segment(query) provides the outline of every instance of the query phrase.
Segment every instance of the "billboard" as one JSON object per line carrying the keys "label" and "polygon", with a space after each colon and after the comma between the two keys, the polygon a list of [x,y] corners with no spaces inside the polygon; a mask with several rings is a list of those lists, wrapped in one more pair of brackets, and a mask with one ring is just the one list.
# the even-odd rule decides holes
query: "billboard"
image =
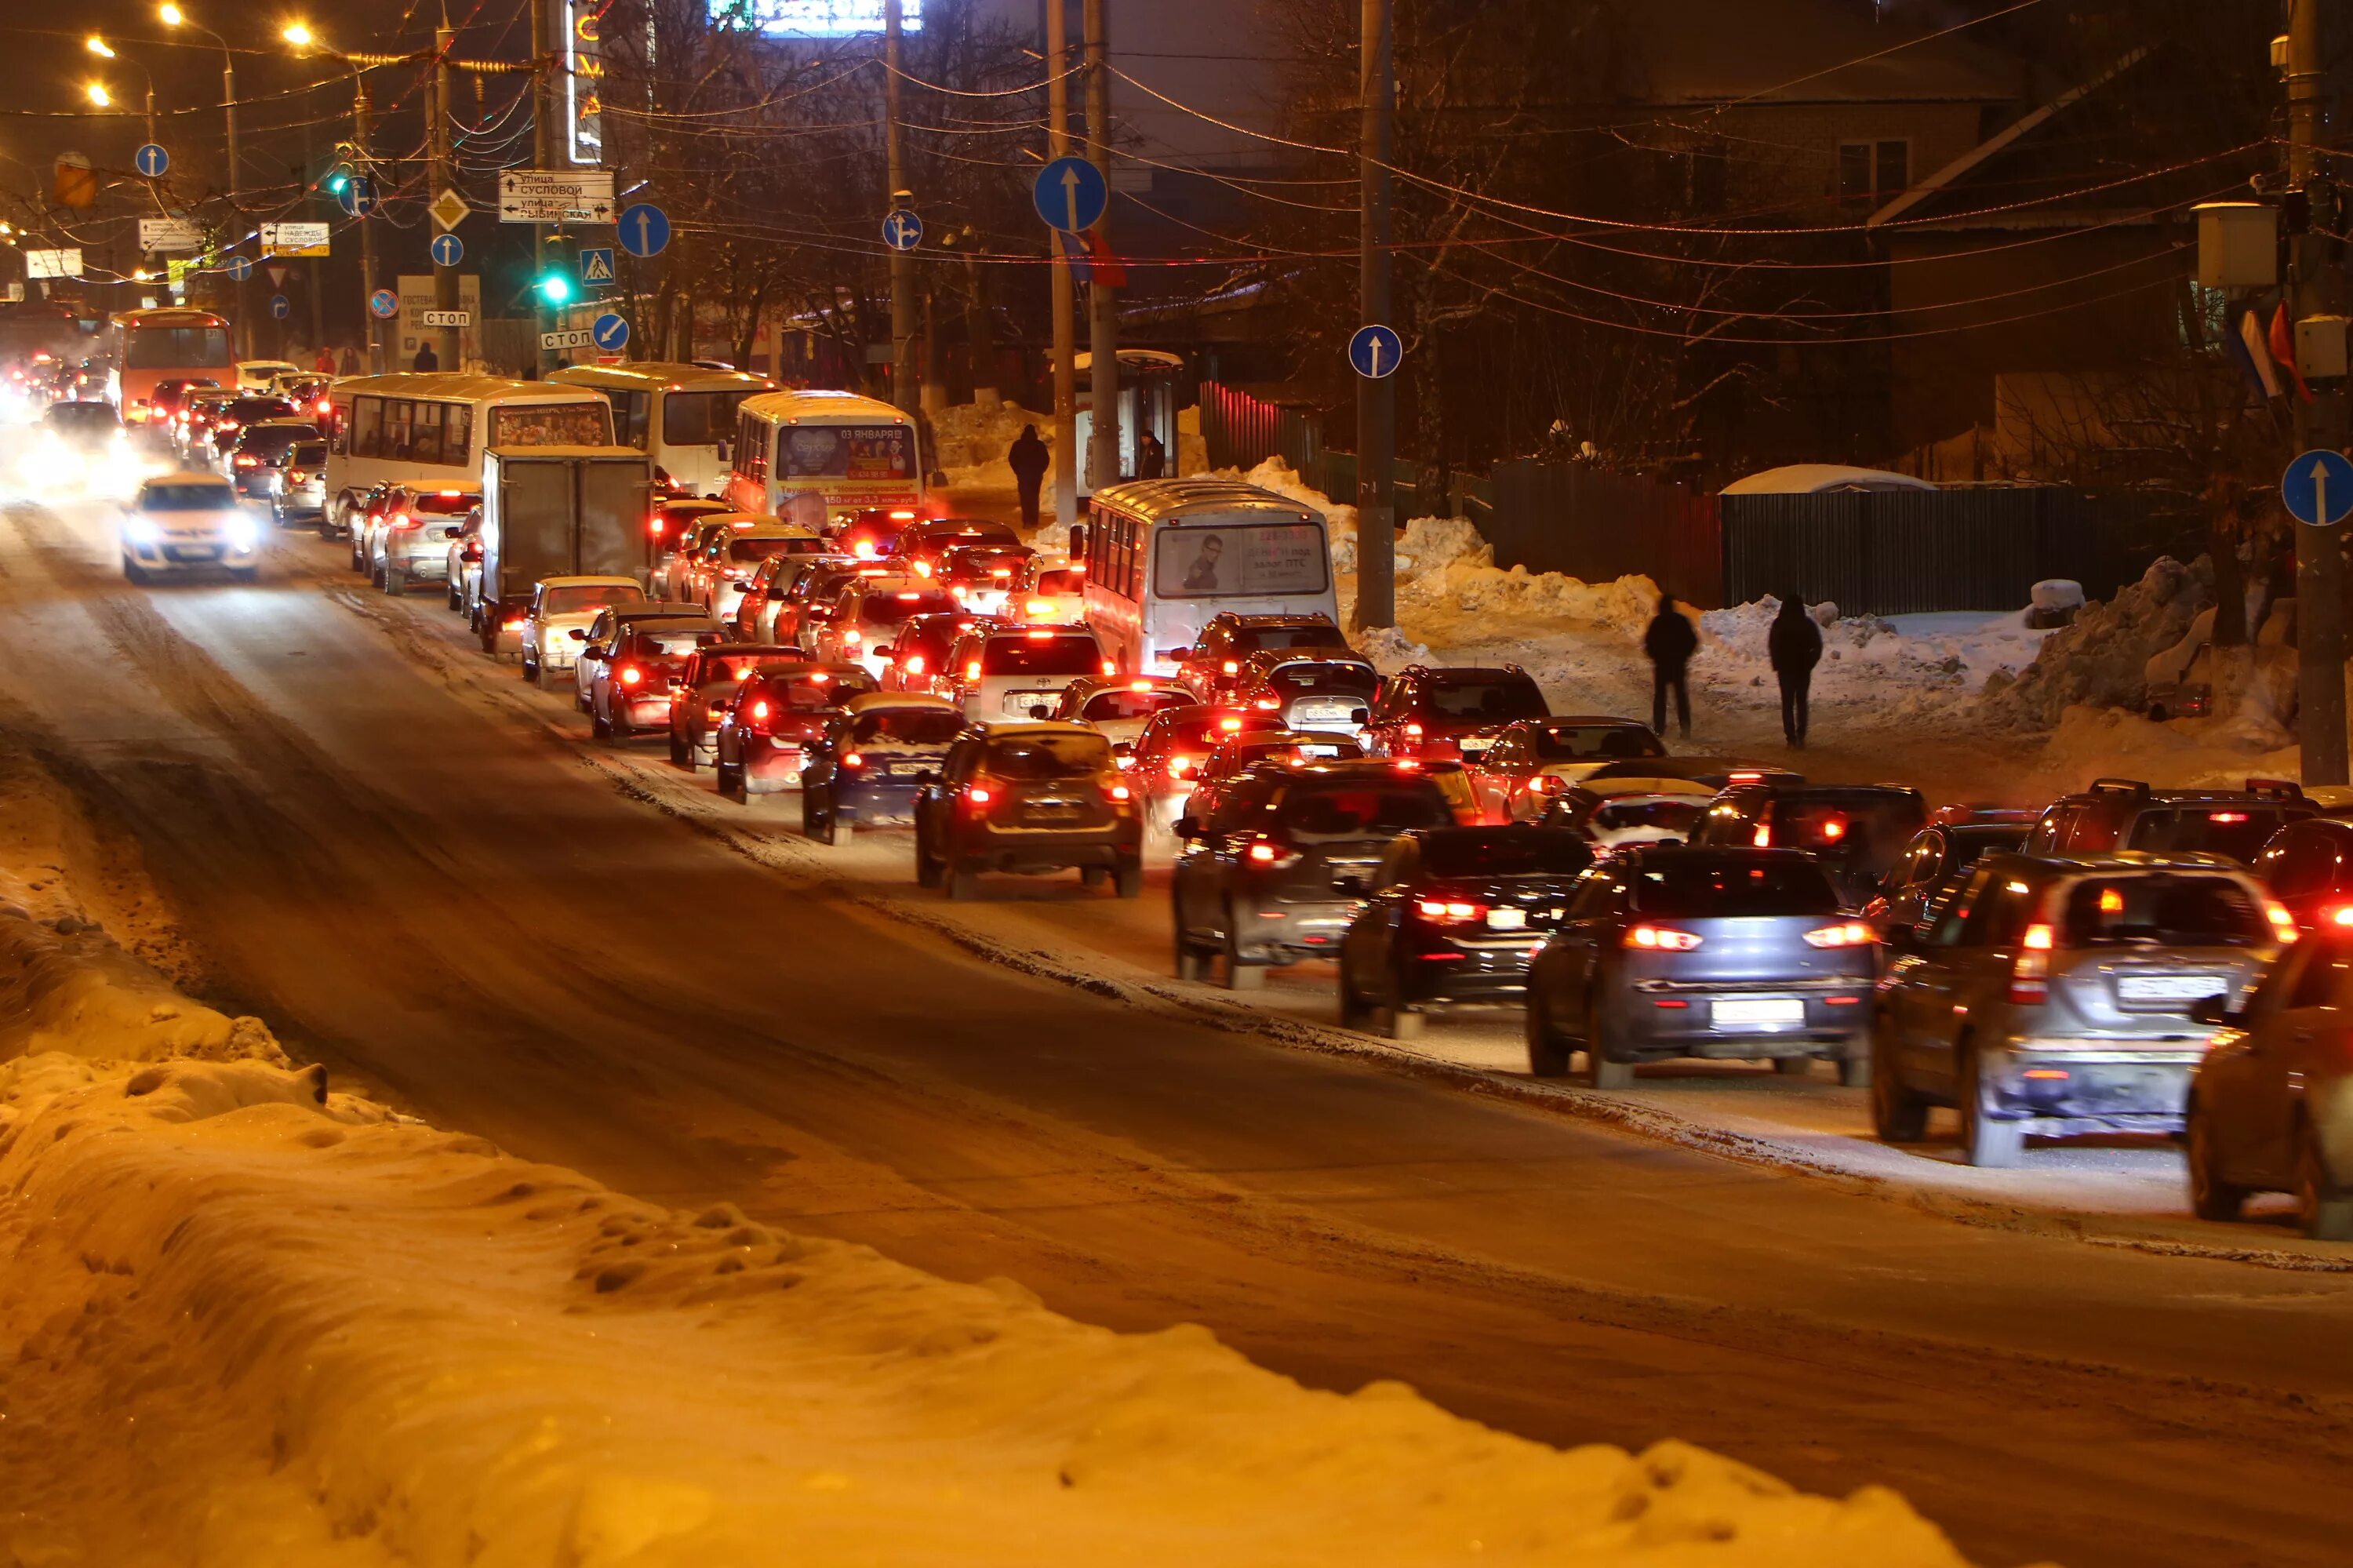
{"label": "billboard", "polygon": [[[885,30],[885,0],[707,0],[712,20],[724,22],[747,18],[753,31],[776,38],[832,38],[880,34]],[[902,0],[902,32],[913,35],[922,30],[923,0]]]}

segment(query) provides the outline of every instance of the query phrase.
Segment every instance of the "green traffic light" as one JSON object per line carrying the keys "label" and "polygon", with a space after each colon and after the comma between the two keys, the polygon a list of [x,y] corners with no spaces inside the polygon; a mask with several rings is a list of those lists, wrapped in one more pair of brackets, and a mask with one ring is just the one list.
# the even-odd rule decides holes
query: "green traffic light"
{"label": "green traffic light", "polygon": [[570,281],[560,274],[551,273],[541,278],[537,282],[536,286],[545,301],[552,304],[562,304],[571,297],[572,286]]}
{"label": "green traffic light", "polygon": [[340,195],[349,184],[349,175],[339,172],[331,176],[328,182],[328,188],[332,193]]}

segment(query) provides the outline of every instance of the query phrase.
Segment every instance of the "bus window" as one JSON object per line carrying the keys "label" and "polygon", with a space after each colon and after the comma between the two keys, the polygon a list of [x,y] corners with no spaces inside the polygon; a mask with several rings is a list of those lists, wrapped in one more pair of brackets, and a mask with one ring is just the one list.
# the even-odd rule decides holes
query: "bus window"
{"label": "bus window", "polygon": [[445,461],[452,465],[464,466],[470,463],[473,409],[470,404],[446,405],[445,413],[446,427],[444,441]]}
{"label": "bus window", "polygon": [[411,457],[413,407],[411,400],[388,398],[384,401],[383,425],[381,440],[382,456],[389,459],[406,461]]}
{"label": "bus window", "polygon": [[[723,439],[735,418],[737,408],[748,393],[740,391],[669,391],[663,401],[661,440],[669,446],[712,445]],[[642,444],[641,439],[631,444]]]}
{"label": "bus window", "polygon": [[611,444],[611,406],[600,398],[591,402],[495,406],[491,412],[490,446],[494,448],[572,445],[600,446]]}
{"label": "bus window", "polygon": [[383,455],[381,441],[383,406],[385,400],[376,397],[362,397],[353,399],[351,455],[356,458],[376,458]]}
{"label": "bus window", "polygon": [[650,395],[645,391],[603,388],[602,393],[612,404],[616,438],[619,443],[646,450]]}
{"label": "bus window", "polygon": [[443,462],[443,423],[445,406],[432,401],[418,401],[414,406],[410,456],[416,462],[438,466]]}
{"label": "bus window", "polygon": [[227,330],[221,326],[185,326],[165,327],[142,324],[128,333],[125,347],[126,368],[143,369],[223,366],[232,363]]}

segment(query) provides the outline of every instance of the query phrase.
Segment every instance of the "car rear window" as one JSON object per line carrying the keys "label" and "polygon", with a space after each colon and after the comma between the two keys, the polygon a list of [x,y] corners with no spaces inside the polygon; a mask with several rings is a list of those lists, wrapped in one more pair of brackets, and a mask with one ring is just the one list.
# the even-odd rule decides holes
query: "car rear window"
{"label": "car rear window", "polygon": [[2134,822],[2127,848],[2160,852],[2215,853],[2251,864],[2266,842],[2284,822],[2285,813],[2274,806],[2232,803],[2144,810]]}
{"label": "car rear window", "polygon": [[1032,591],[1044,595],[1077,595],[1083,593],[1085,585],[1083,570],[1075,568],[1059,568],[1040,573]]}
{"label": "car rear window", "polygon": [[280,427],[265,426],[249,429],[242,437],[240,444],[246,450],[259,453],[272,454],[287,450],[301,440],[314,438],[319,434],[314,427]]}
{"label": "car rear window", "polygon": [[424,492],[412,494],[408,500],[409,510],[417,514],[431,515],[464,515],[482,500],[479,495],[461,492]]}
{"label": "car rear window", "polygon": [[841,706],[853,697],[880,689],[877,683],[862,671],[818,670],[805,674],[786,673],[770,677],[770,690],[793,709],[807,711]]}
{"label": "car rear window", "polygon": [[1654,829],[1687,838],[1696,827],[1706,809],[1704,800],[1678,799],[1674,800],[1633,800],[1605,802],[1592,812],[1588,824],[1596,831],[1620,832],[1637,829]]}
{"label": "car rear window", "polygon": [[295,466],[312,467],[324,465],[327,456],[327,449],[324,440],[305,440],[296,442],[290,460]]}
{"label": "car rear window", "polygon": [[1286,791],[1281,804],[1280,821],[1290,832],[1303,840],[1388,837],[1416,829],[1446,825],[1452,821],[1451,808],[1436,785],[1427,779],[1366,779],[1335,778],[1302,779]]}
{"label": "car rear window", "polygon": [[1145,719],[1166,709],[1190,705],[1195,699],[1187,692],[1160,690],[1112,690],[1099,693],[1087,700],[1082,710],[1082,718],[1093,722],[1114,722]]}
{"label": "car rear window", "polygon": [[1915,797],[1873,793],[1776,799],[1771,809],[1770,840],[1773,846],[1801,848],[1816,853],[1892,860],[1926,823],[1926,805]]}
{"label": "car rear window", "polygon": [[1040,637],[1025,634],[1016,637],[989,639],[982,653],[983,675],[1079,675],[1099,673],[1103,659],[1092,634],[1055,634]]}
{"label": "car rear window", "polygon": [[691,627],[636,632],[630,639],[630,651],[636,656],[643,658],[682,658],[717,636],[716,631],[698,631]]}
{"label": "car rear window", "polygon": [[923,708],[887,709],[860,715],[853,723],[850,738],[854,746],[884,752],[896,747],[943,747],[953,741],[965,724],[961,714],[952,710]]}
{"label": "car rear window", "polygon": [[633,584],[573,585],[551,587],[543,590],[539,609],[543,614],[565,614],[590,610],[615,604],[640,602],[646,599],[643,590]]}
{"label": "car rear window", "polygon": [[1523,675],[1499,677],[1440,676],[1432,679],[1426,687],[1427,701],[1431,711],[1447,717],[1484,719],[1494,722],[1546,715],[1548,710],[1543,695],[1534,681]]}
{"label": "car rear window", "polygon": [[1666,748],[1645,729],[1626,726],[1532,726],[1527,733],[1535,754],[1542,761],[1602,758],[1610,759],[1663,757]]}
{"label": "car rear window", "polygon": [[1571,832],[1523,828],[1495,832],[1440,832],[1429,835],[1421,842],[1421,864],[1427,874],[1451,878],[1548,874],[1574,876],[1592,863],[1592,848]]}
{"label": "car rear window", "polygon": [[42,423],[49,428],[80,433],[99,433],[119,429],[121,421],[112,406],[103,402],[69,402],[54,404],[45,413]]}
{"label": "car rear window", "polygon": [[1839,908],[1837,893],[1820,867],[1801,860],[1721,860],[1712,859],[1644,863],[1632,878],[1633,909],[1641,914],[1680,918],[1809,916],[1835,913]]}
{"label": "car rear window", "polygon": [[1006,736],[992,739],[987,747],[983,767],[991,776],[1010,781],[1043,781],[1088,776],[1113,767],[1109,741],[1098,734],[1059,732]]}
{"label": "car rear window", "polygon": [[957,606],[952,596],[939,590],[898,590],[883,593],[868,593],[860,598],[859,619],[861,624],[871,626],[897,626],[918,615],[953,612]]}
{"label": "car rear window", "polygon": [[1314,624],[1305,626],[1239,628],[1232,634],[1231,646],[1238,653],[1263,651],[1319,650],[1323,649],[1345,650],[1348,646],[1345,636],[1337,627],[1330,624]]}
{"label": "car rear window", "polygon": [[727,552],[730,560],[739,563],[758,562],[771,557],[825,553],[824,540],[810,536],[796,537],[735,538],[730,543]]}
{"label": "car rear window", "polygon": [[1329,691],[1371,695],[1377,686],[1378,673],[1369,665],[1348,661],[1314,661],[1284,663],[1274,667],[1267,676],[1268,684],[1290,692]]}
{"label": "car rear window", "polygon": [[2064,947],[2071,948],[2117,946],[2199,947],[2256,945],[2271,939],[2268,919],[2252,894],[2233,877],[2192,874],[2143,874],[2084,879],[2068,891],[2063,912]]}
{"label": "car rear window", "polygon": [[160,512],[220,509],[236,504],[234,493],[227,483],[191,483],[150,485],[142,494],[141,504],[142,511]]}
{"label": "car rear window", "polygon": [[941,574],[943,577],[961,581],[977,581],[1001,579],[1008,582],[1016,577],[1031,553],[1025,549],[957,547],[947,552],[942,562]]}
{"label": "car rear window", "polygon": [[289,400],[274,397],[238,397],[227,404],[224,417],[237,420],[241,424],[293,415],[297,410]]}
{"label": "car rear window", "polygon": [[796,652],[772,652],[755,655],[706,656],[700,669],[698,679],[701,683],[732,683],[750,678],[753,674],[773,669],[787,667],[807,662],[804,656]]}

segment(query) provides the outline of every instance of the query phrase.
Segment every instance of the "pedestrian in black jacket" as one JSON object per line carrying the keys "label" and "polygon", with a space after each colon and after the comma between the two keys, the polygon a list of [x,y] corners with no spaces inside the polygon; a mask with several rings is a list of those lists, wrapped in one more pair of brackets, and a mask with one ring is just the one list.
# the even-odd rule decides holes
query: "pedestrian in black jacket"
{"label": "pedestrian in black jacket", "polygon": [[1791,748],[1803,748],[1808,729],[1810,679],[1822,653],[1821,631],[1797,594],[1785,597],[1768,632],[1768,657],[1779,683],[1785,736]]}
{"label": "pedestrian in black jacket", "polygon": [[1051,462],[1050,449],[1039,437],[1034,424],[1027,424],[1009,449],[1008,461],[1016,479],[1017,491],[1024,525],[1032,529],[1039,525],[1042,482]]}
{"label": "pedestrian in black jacket", "polygon": [[1665,736],[1668,698],[1672,691],[1682,736],[1687,740],[1691,733],[1690,705],[1686,678],[1688,662],[1697,647],[1697,636],[1689,620],[1677,607],[1672,593],[1662,593],[1658,611],[1646,629],[1643,646],[1654,668],[1653,734]]}

